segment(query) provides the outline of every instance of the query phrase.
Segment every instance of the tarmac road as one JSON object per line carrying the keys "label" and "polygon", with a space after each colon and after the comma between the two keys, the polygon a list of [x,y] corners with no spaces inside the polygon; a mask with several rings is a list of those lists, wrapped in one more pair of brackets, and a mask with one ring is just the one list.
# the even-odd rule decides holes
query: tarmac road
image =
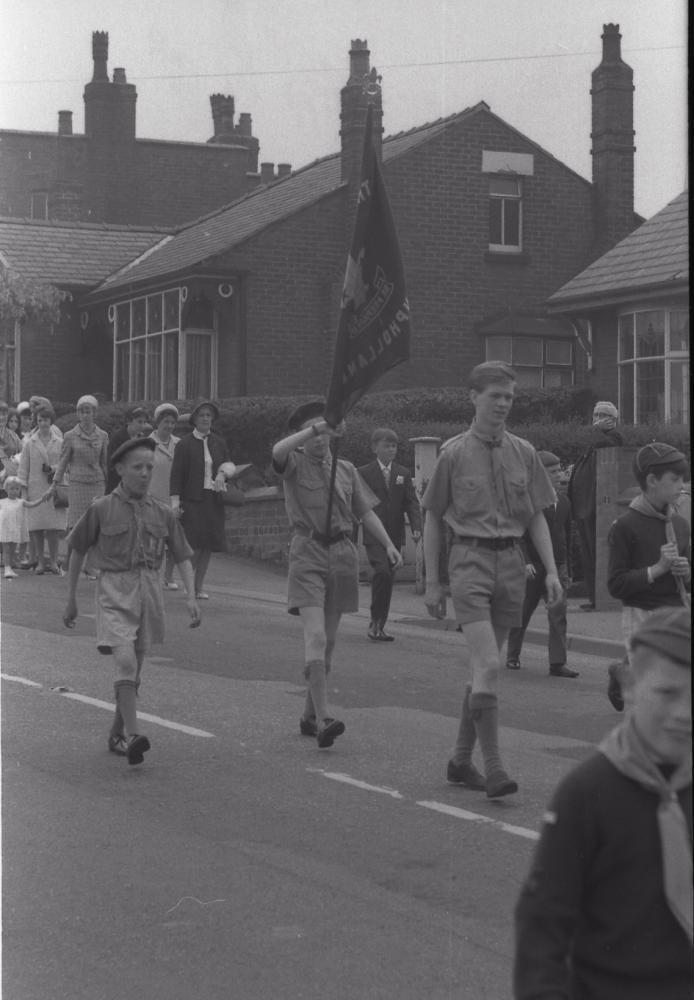
{"label": "tarmac road", "polygon": [[297,732],[303,701],[300,624],[285,612],[279,575],[216,557],[201,629],[189,630],[182,595],[167,593],[168,641],[146,665],[140,703],[152,749],[138,768],[106,752],[112,697],[110,662],[95,651],[90,583],[80,583],[81,616],[74,632],[61,626],[65,580],[27,576],[2,586],[4,993],[8,1000],[117,1000],[135,995],[154,1000],[259,1000],[267,998],[502,1000],[511,996],[512,911],[547,798],[559,778],[618,720],[604,696],[606,659],[575,654],[571,661],[582,673],[576,681],[549,678],[542,647],[526,646],[522,671],[502,677],[502,747],[508,768],[520,783],[520,794],[499,802],[444,783],[445,765],[456,731],[466,645],[459,634],[398,623],[395,644],[368,643],[361,615],[345,618],[331,682],[331,707],[347,725],[347,733],[325,752]]}

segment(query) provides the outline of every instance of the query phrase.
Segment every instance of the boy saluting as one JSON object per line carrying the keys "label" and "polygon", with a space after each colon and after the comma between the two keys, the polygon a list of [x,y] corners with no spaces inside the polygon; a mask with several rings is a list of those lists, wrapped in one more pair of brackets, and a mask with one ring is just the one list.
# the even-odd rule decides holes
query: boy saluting
{"label": "boy saluting", "polygon": [[111,460],[121,482],[111,493],[96,499],[76,524],[67,539],[70,552],[68,575],[68,598],[63,618],[66,627],[73,628],[78,614],[76,591],[83,562],[88,550],[93,547],[93,566],[99,571],[96,587],[97,647],[102,654],[113,654],[115,671],[115,714],[108,740],[108,751],[126,757],[130,765],[140,764],[150,746],[149,739],[138,732],[136,700],[144,658],[151,645],[164,640],[164,612],[161,567],[166,548],[171,551],[184,582],[192,628],[200,624],[200,614],[195,598],[190,548],[180,525],[169,507],[148,494],[154,461],[155,441],[150,438],[136,438],[125,442],[115,451]]}

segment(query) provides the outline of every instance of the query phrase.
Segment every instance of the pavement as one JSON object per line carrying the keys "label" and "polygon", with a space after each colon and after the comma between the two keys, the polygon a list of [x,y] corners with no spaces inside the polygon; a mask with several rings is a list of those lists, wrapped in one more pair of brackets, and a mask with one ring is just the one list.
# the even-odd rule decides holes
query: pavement
{"label": "pavement", "polygon": [[[284,603],[286,599],[286,570],[277,564],[222,554],[216,554],[212,557],[204,589],[214,593],[235,595],[256,596],[268,601]],[[586,598],[569,598],[567,616],[568,623],[567,642],[569,657],[572,652],[621,659],[624,649],[621,637],[621,609],[585,612],[580,607]],[[446,602],[448,615],[444,620],[433,620],[426,612],[422,595],[416,593],[414,584],[410,582],[398,583],[396,578],[389,622],[395,631],[398,624],[442,631],[453,631],[457,626],[452,614],[451,601]],[[525,642],[536,645],[547,645],[548,631],[545,609],[541,606],[534,615],[526,632]],[[367,581],[360,584],[360,609],[355,615],[363,619],[366,632],[369,616],[370,587]]]}

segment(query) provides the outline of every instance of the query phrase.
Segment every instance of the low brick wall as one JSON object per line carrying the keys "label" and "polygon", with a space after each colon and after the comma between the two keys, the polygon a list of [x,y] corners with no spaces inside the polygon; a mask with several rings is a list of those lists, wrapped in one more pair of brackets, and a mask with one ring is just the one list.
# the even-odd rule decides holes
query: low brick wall
{"label": "low brick wall", "polygon": [[[249,489],[245,494],[247,502],[242,506],[225,505],[225,530],[228,553],[286,565],[291,534],[288,523],[282,490],[278,486]],[[415,580],[415,546],[408,529],[404,553],[405,564],[398,572],[397,580]],[[359,543],[360,576],[367,576],[369,568],[365,550]]]}

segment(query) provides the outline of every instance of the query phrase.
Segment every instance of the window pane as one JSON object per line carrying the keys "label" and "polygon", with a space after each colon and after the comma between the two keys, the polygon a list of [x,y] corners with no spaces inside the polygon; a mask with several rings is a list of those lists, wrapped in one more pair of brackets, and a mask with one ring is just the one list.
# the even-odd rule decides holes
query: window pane
{"label": "window pane", "polygon": [[162,328],[162,298],[160,294],[148,296],[147,301],[147,326],[148,332],[153,333],[161,332]]}
{"label": "window pane", "polygon": [[145,400],[145,348],[146,342],[144,338],[131,342],[132,356],[132,370],[131,393],[129,398],[132,400]]}
{"label": "window pane", "polygon": [[636,357],[647,357],[662,356],[664,352],[664,313],[659,310],[636,314]]}
{"label": "window pane", "polygon": [[689,351],[689,313],[685,310],[672,310],[670,313],[670,351]]}
{"label": "window pane", "polygon": [[167,400],[174,400],[178,398],[178,334],[170,334],[164,337],[164,375],[163,398]]}
{"label": "window pane", "polygon": [[689,373],[688,362],[684,361],[670,362],[670,413],[667,418],[672,422],[686,425],[689,421]]}
{"label": "window pane", "polygon": [[546,364],[557,365],[572,365],[572,342],[563,340],[545,340],[545,360]]}
{"label": "window pane", "polygon": [[531,337],[513,337],[513,357],[512,364],[537,365],[539,368],[542,364],[542,342],[541,338]]}
{"label": "window pane", "polygon": [[130,303],[125,303],[117,306],[116,311],[116,341],[128,340],[130,336]]}
{"label": "window pane", "polygon": [[116,401],[127,401],[129,398],[129,370],[130,346],[127,342],[118,345],[116,349]]}
{"label": "window pane", "polygon": [[489,240],[490,244],[501,245],[502,241],[502,200],[491,198],[489,205],[489,223],[490,227],[489,234]]}
{"label": "window pane", "polygon": [[636,423],[646,423],[661,422],[665,421],[664,404],[664,361],[659,361],[638,363],[636,367],[637,386],[636,391]]}
{"label": "window pane", "polygon": [[619,317],[619,360],[628,360],[633,358],[634,354],[633,334],[634,324],[634,316],[632,314]]}
{"label": "window pane", "polygon": [[509,246],[520,246],[520,201],[503,200],[503,244]]}
{"label": "window pane", "polygon": [[626,424],[634,424],[634,392],[633,388],[634,378],[634,365],[630,364],[619,367],[619,411],[621,421]]}
{"label": "window pane", "polygon": [[490,195],[499,195],[518,198],[520,195],[519,181],[515,178],[509,177],[492,177],[490,180]]}
{"label": "window pane", "polygon": [[193,399],[200,397],[209,397],[211,393],[211,336],[195,334],[186,334],[186,398]]}
{"label": "window pane", "polygon": [[539,368],[522,368],[513,366],[517,376],[517,384],[521,387],[541,387],[542,379],[542,370]]}
{"label": "window pane", "polygon": [[143,298],[133,300],[132,305],[132,337],[144,335],[146,331],[146,300]]}
{"label": "window pane", "polygon": [[153,336],[146,339],[147,351],[147,380],[146,399],[152,401],[158,401],[162,398],[161,393],[162,344],[162,336]]}
{"label": "window pane", "polygon": [[570,386],[573,384],[573,372],[570,370],[554,369],[545,369],[543,379],[543,388],[556,388]]}
{"label": "window pane", "polygon": [[511,364],[512,360],[512,341],[511,337],[501,336],[491,336],[486,338],[486,361],[492,360],[501,361]]}
{"label": "window pane", "polygon": [[179,291],[176,289],[164,293],[164,329],[169,330],[173,329],[178,330],[179,326]]}
{"label": "window pane", "polygon": [[[17,400],[18,394],[16,391],[16,353],[14,345],[8,346],[5,350],[5,385],[7,398],[10,400]],[[14,328],[14,324],[10,324],[10,329]]]}

